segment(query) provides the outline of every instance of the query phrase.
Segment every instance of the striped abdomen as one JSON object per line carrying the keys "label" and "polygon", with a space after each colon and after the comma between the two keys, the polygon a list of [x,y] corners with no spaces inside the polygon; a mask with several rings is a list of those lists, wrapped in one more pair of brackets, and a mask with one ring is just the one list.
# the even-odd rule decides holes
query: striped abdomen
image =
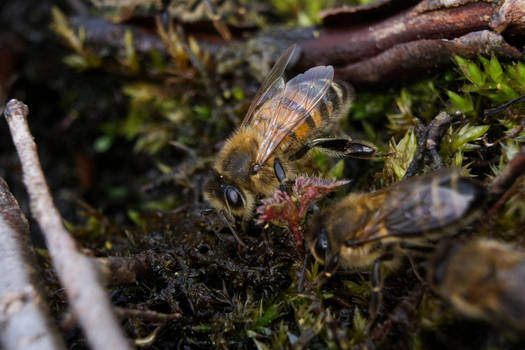
{"label": "striped abdomen", "polygon": [[[308,98],[309,87],[306,82],[303,84],[299,84],[298,89],[283,96],[278,96],[271,99],[264,103],[257,112],[258,115],[254,124],[259,130],[263,137],[267,137],[269,132],[277,132],[286,134],[281,147],[285,147],[291,140],[294,144],[298,141],[303,144],[315,137],[329,135],[331,126],[342,117],[349,106],[350,102],[354,97],[353,89],[346,82],[331,82],[326,92],[316,105],[308,114],[306,118],[301,118],[311,102]],[[276,111],[279,115],[270,115]]]}

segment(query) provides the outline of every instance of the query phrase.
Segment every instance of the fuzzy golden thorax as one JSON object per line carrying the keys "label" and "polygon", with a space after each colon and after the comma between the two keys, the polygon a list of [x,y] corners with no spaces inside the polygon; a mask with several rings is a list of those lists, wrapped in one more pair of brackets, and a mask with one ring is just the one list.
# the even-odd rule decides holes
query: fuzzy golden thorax
{"label": "fuzzy golden thorax", "polygon": [[226,142],[218,154],[214,167],[214,176],[206,183],[205,197],[216,209],[227,213],[230,217],[234,216],[248,221],[253,215],[255,206],[258,198],[272,195],[273,191],[279,187],[279,182],[275,175],[274,166],[274,160],[278,157],[286,174],[290,175],[293,171],[292,167],[278,149],[274,153],[258,171],[254,172],[255,159],[263,138],[254,128],[242,127],[237,130]]}

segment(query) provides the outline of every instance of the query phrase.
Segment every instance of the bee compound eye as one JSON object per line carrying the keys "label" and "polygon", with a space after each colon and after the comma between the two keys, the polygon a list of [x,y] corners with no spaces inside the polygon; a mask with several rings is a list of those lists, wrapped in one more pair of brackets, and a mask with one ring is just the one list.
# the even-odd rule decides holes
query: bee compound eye
{"label": "bee compound eye", "polygon": [[238,206],[242,203],[241,195],[239,191],[236,187],[232,186],[228,186],[225,190],[226,196],[226,198],[230,205],[234,206]]}
{"label": "bee compound eye", "polygon": [[317,239],[317,240],[314,247],[317,258],[324,261],[325,257],[327,256],[327,252],[329,248],[329,244],[328,239],[326,232],[324,228],[323,228],[318,232]]}

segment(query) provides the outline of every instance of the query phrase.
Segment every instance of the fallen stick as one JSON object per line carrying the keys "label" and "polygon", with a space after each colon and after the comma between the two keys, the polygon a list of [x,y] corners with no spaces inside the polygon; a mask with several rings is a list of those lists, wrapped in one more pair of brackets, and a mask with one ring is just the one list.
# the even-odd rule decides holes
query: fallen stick
{"label": "fallen stick", "polygon": [[47,186],[37,153],[36,147],[29,129],[26,118],[29,112],[27,106],[21,102],[13,99],[8,102],[4,111],[23,170],[23,180],[30,198],[31,212],[39,224],[51,256],[53,265],[59,279],[66,292],[72,310],[83,330],[88,342],[93,349],[99,350],[112,349],[130,349],[131,347],[122,330],[115,315],[107,294],[102,285],[100,277],[90,259],[81,253],[78,249],[75,242],[63,226],[61,217],[53,202],[50,192]]}
{"label": "fallen stick", "polygon": [[3,349],[19,350],[65,350],[65,345],[49,316],[49,311],[39,290],[35,285],[34,253],[28,249],[29,245],[29,230],[27,222],[15,199],[9,190],[4,180],[0,177],[0,344]]}

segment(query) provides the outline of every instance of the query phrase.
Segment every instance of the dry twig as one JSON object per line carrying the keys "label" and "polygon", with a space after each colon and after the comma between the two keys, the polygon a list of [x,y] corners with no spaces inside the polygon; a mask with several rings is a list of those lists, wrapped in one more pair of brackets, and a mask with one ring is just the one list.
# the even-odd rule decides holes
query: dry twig
{"label": "dry twig", "polygon": [[27,106],[21,102],[13,99],[8,102],[5,109],[5,115],[21,162],[23,173],[23,180],[30,198],[31,210],[39,225],[45,237],[55,270],[61,283],[64,287],[68,296],[73,312],[83,329],[90,346],[94,349],[130,349],[130,345],[124,335],[112,310],[111,304],[101,282],[100,277],[90,259],[81,253],[76,246],[75,242],[64,227],[59,213],[54,204],[43,173],[38,157],[36,147],[29,129],[26,118],[29,112]]}
{"label": "dry twig", "polygon": [[34,254],[28,248],[29,229],[26,219],[4,180],[0,178],[0,344],[6,349],[45,350],[63,350],[65,346],[57,331],[49,318],[49,311],[43,302],[43,299],[34,282],[36,280],[33,266]]}
{"label": "dry twig", "polygon": [[493,181],[490,183],[489,188],[490,193],[497,196],[502,194],[510,188],[519,176],[525,174],[525,146],[521,148],[521,149],[499,174],[495,177]]}

